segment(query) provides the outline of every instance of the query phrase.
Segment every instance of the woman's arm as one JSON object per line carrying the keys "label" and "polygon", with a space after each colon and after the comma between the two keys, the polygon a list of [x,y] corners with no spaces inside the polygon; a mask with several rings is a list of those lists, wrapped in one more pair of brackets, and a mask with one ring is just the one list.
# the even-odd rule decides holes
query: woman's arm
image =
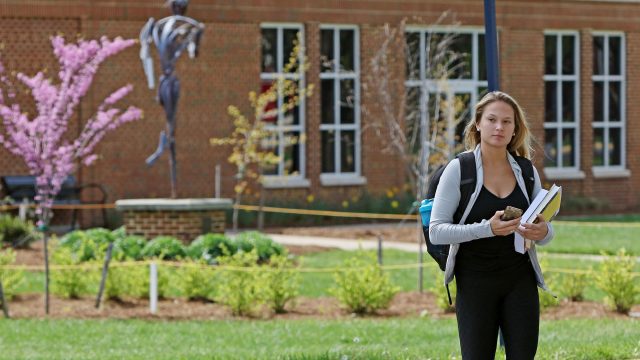
{"label": "woman's arm", "polygon": [[440,245],[461,243],[481,238],[494,236],[490,224],[488,220],[483,220],[479,223],[465,225],[453,224],[453,217],[461,197],[460,190],[460,178],[461,176],[460,163],[458,159],[454,159],[447,166],[443,172],[435,195],[434,204],[431,214],[429,230],[429,236],[431,243]]}

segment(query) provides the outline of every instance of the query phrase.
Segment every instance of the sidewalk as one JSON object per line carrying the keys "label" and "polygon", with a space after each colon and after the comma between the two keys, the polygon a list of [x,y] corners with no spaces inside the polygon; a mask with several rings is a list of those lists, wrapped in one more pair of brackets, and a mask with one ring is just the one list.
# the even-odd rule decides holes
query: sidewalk
{"label": "sidewalk", "polygon": [[[360,240],[314,236],[271,234],[266,234],[276,242],[285,245],[310,246],[315,246],[340,249],[345,250],[356,250],[360,248],[367,250],[374,250],[378,248],[378,241],[367,239]],[[604,257],[600,255],[574,254],[567,254],[542,252],[543,256],[560,259],[576,259],[594,261],[603,261]],[[418,245],[414,243],[391,241],[383,242],[382,249],[393,249],[410,252],[419,252]],[[423,252],[426,253],[426,246],[423,241],[421,245]],[[640,256],[636,259],[640,264]]]}

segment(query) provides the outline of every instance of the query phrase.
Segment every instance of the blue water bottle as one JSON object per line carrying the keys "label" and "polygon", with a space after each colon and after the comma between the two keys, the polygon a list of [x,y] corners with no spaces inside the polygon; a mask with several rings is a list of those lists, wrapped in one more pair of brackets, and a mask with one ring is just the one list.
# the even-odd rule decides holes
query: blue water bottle
{"label": "blue water bottle", "polygon": [[426,227],[428,230],[430,219],[430,217],[433,205],[433,199],[424,199],[421,203],[419,210],[421,216],[423,228]]}

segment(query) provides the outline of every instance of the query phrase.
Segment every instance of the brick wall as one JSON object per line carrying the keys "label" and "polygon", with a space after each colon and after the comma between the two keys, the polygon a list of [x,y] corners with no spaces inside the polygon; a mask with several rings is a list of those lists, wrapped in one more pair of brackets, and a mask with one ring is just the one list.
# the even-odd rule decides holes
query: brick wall
{"label": "brick wall", "polygon": [[186,243],[190,243],[198,236],[205,233],[224,233],[225,225],[225,211],[172,211],[164,210],[162,211],[124,211],[124,224],[128,234],[142,236],[150,240],[159,236],[170,236],[175,237]]}
{"label": "brick wall", "polygon": [[[402,187],[404,169],[394,156],[380,153],[381,141],[367,128],[378,111],[379,99],[363,90],[362,97],[362,126],[362,174],[367,180],[367,186],[326,187],[320,185],[320,140],[318,128],[320,112],[318,65],[320,23],[358,24],[360,28],[361,84],[365,83],[370,59],[381,44],[380,31],[386,21],[396,27],[405,16],[412,25],[433,24],[443,11],[450,10],[464,26],[482,27],[483,23],[483,2],[475,0],[425,1],[366,1],[354,2],[298,0],[279,1],[225,0],[192,0],[188,15],[205,22],[207,27],[202,39],[200,57],[194,60],[183,57],[178,64],[177,73],[181,81],[182,94],[178,107],[177,143],[179,197],[210,197],[214,191],[214,166],[222,165],[222,196],[233,197],[234,170],[227,162],[228,149],[210,147],[208,138],[228,135],[233,128],[225,108],[233,103],[249,114],[247,92],[258,89],[260,69],[260,22],[292,22],[304,24],[307,50],[311,65],[307,80],[316,86],[316,92],[307,102],[307,151],[306,172],[311,184],[308,188],[269,190],[268,199],[316,197],[336,201],[356,196],[366,190],[380,193],[393,186]],[[587,177],[583,180],[554,181],[565,186],[567,193],[606,199],[615,211],[638,207],[640,190],[640,180],[633,175],[640,171],[640,161],[633,154],[640,152],[639,70],[634,65],[640,61],[640,21],[640,6],[626,3],[539,0],[499,2],[497,18],[500,35],[501,82],[503,89],[513,94],[525,109],[539,143],[543,145],[543,54],[545,29],[568,29],[580,31],[581,65],[581,168]],[[111,202],[121,198],[169,196],[168,162],[166,154],[150,169],[143,162],[156,148],[159,132],[166,126],[162,109],[155,101],[155,90],[147,89],[136,46],[104,62],[79,112],[79,120],[85,122],[108,93],[127,82],[134,84],[135,90],[124,101],[140,107],[146,112],[143,120],[127,125],[108,135],[97,150],[102,157],[93,167],[81,169],[80,178],[86,182],[99,182],[108,187]],[[148,17],[160,18],[169,15],[161,0],[120,1],[80,0],[72,2],[4,0],[0,2],[0,42],[4,43],[3,60],[8,69],[33,73],[44,66],[52,70],[56,68],[47,37],[60,31],[72,38],[78,33],[90,39],[103,35],[137,38],[139,30]],[[591,46],[590,32],[594,30],[625,31],[627,55],[627,164],[632,176],[628,178],[594,179],[591,173]],[[0,149],[0,173],[24,173],[25,167],[4,149]],[[404,73],[402,51],[397,51],[396,81],[393,85],[399,94],[403,91]],[[542,171],[542,148],[537,148],[536,166]],[[82,124],[76,121],[70,130],[77,133]],[[255,190],[247,199],[255,201]]]}

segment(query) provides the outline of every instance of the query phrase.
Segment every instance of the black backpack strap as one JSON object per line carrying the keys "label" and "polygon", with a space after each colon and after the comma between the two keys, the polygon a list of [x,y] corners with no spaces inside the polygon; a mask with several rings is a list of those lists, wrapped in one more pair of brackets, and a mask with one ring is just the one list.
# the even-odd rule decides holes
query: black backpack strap
{"label": "black backpack strap", "polygon": [[461,174],[460,189],[461,197],[453,219],[455,224],[459,223],[470,200],[471,196],[475,190],[477,174],[475,157],[473,152],[464,152],[457,155],[460,163]]}
{"label": "black backpack strap", "polygon": [[526,189],[530,202],[533,200],[532,197],[533,188],[535,183],[535,179],[533,165],[531,161],[527,158],[515,155],[512,154],[520,167],[522,172],[522,174],[525,184]]}

